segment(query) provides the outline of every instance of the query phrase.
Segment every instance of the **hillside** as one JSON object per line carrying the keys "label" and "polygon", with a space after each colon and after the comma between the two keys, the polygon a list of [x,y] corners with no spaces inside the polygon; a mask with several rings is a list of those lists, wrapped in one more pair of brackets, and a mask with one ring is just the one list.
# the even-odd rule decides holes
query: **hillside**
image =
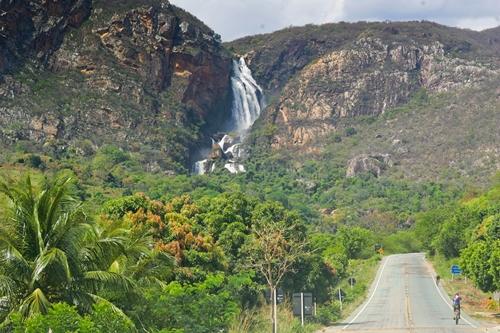
{"label": "hillside", "polygon": [[219,36],[192,15],[164,1],[78,1],[36,3],[27,1],[2,2],[0,25],[3,32],[0,37],[0,142],[8,147],[23,142],[56,157],[67,155],[91,156],[103,145],[112,143],[128,151],[139,153],[145,168],[176,171],[187,169],[190,153],[203,135],[203,131],[227,116],[227,112],[231,56],[221,45]]}
{"label": "hillside", "polygon": [[[500,125],[498,89],[500,75],[498,41],[493,29],[481,32],[451,28],[427,22],[367,23],[359,22],[288,28],[274,33],[243,38],[225,45],[232,51],[246,56],[257,80],[262,83],[269,97],[269,105],[257,125],[266,136],[257,138],[259,145],[265,142],[277,151],[294,151],[295,156],[307,156],[321,160],[333,155],[347,169],[348,160],[361,154],[390,155],[399,175],[416,179],[440,180],[445,173],[453,173],[457,176],[483,177],[498,169],[500,158],[498,147],[500,139],[497,129]],[[353,133],[344,135],[347,128]],[[360,134],[349,138],[355,131]]]}

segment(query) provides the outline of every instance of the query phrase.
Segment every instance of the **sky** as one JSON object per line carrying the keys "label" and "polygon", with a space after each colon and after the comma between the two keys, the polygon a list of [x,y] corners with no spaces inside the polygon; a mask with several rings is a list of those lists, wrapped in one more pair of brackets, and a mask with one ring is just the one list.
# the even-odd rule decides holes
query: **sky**
{"label": "sky", "polygon": [[170,2],[192,13],[221,35],[224,41],[229,41],[244,36],[270,32],[291,26],[299,26],[311,23],[316,24],[343,21],[353,22],[360,21],[390,21],[427,20],[450,26],[478,30],[500,26],[500,0],[170,0]]}

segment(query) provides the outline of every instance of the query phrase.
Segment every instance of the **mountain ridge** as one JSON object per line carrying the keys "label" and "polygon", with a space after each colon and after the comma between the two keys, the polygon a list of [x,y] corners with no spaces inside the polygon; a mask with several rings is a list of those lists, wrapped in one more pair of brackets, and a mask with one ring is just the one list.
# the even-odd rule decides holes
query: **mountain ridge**
{"label": "mountain ridge", "polygon": [[[0,86],[0,138],[4,148],[10,149],[20,142],[28,143],[33,149],[58,158],[68,155],[93,156],[101,147],[111,144],[137,155],[146,171],[173,173],[188,171],[194,154],[211,133],[216,132],[229,117],[232,94],[230,89],[231,59],[237,55],[245,56],[255,78],[265,92],[269,104],[253,128],[251,144],[275,151],[297,151],[297,156],[328,156],[330,142],[351,140],[342,132],[351,127],[361,133],[372,130],[362,123],[366,117],[382,118],[400,108],[420,109],[428,106],[412,103],[420,98],[435,100],[439,95],[462,90],[472,91],[483,85],[495,84],[500,72],[500,45],[495,28],[480,32],[448,27],[428,21],[335,23],[286,28],[272,33],[246,37],[222,44],[219,35],[190,14],[166,1],[91,1],[79,0],[64,5],[50,1],[44,6],[25,1],[16,3],[16,7],[2,3],[5,13],[29,13],[33,22],[19,21],[31,29],[19,27],[10,15],[0,21],[10,39],[0,37],[0,43],[7,46],[0,55],[0,72],[3,76]],[[493,113],[485,113],[483,117],[493,117],[493,126],[498,121],[495,89],[484,89],[490,94],[474,103],[493,107]],[[484,146],[476,147],[483,155],[476,158],[498,160],[498,153],[488,148],[485,139],[500,140],[480,132],[474,134]],[[368,141],[359,143],[364,149],[352,149],[360,154],[389,153],[393,150],[375,152]],[[13,47],[21,32],[33,36],[17,50]],[[344,155],[344,167],[356,155]],[[449,99],[454,111],[461,101]],[[422,159],[423,152],[410,161],[415,164]],[[466,113],[463,109],[454,116],[465,119]],[[434,125],[422,122],[431,132]],[[400,115],[400,126],[408,126]],[[443,161],[435,166],[449,168]],[[419,143],[411,142],[402,151]],[[468,125],[464,123],[459,130],[465,131]],[[492,161],[491,171],[497,168]]]}

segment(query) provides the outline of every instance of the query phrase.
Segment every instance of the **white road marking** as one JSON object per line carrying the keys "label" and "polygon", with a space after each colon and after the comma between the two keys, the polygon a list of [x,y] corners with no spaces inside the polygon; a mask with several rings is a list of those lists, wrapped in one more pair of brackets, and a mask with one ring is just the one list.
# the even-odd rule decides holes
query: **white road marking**
{"label": "white road marking", "polygon": [[[436,282],[436,280],[431,276],[431,277],[433,280],[435,286],[439,294],[443,300],[448,306],[453,312],[453,308],[452,305],[450,305],[449,301],[444,297]],[[478,328],[478,327],[470,322],[466,319],[462,317],[460,318],[464,320],[464,321],[472,327],[474,328]],[[423,260],[425,260],[425,257],[422,257]]]}
{"label": "white road marking", "polygon": [[377,281],[370,297],[363,307],[362,308],[354,318],[346,325],[341,329],[344,330],[350,326],[359,316],[366,308],[372,299],[377,289],[384,271],[385,267],[391,256],[387,257],[385,258],[387,258],[383,266],[382,267]]}

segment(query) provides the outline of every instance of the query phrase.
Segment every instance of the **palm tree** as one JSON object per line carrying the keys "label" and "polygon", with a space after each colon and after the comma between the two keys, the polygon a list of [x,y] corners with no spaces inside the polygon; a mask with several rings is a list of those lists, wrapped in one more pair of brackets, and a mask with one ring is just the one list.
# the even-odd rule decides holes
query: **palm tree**
{"label": "palm tree", "polygon": [[119,227],[108,226],[104,229],[91,222],[85,213],[80,202],[71,195],[70,186],[70,179],[61,179],[46,184],[41,191],[37,191],[29,177],[15,185],[0,184],[0,192],[6,196],[10,205],[5,216],[0,216],[0,319],[6,319],[9,313],[19,311],[26,317],[36,313],[45,313],[52,303],[62,301],[75,305],[83,311],[89,310],[94,301],[102,299],[103,291],[127,292],[135,288],[134,280],[121,271],[113,270],[116,263],[133,254],[132,258],[139,258],[148,256],[148,238],[144,237],[142,245],[137,244],[128,237],[127,231]]}

